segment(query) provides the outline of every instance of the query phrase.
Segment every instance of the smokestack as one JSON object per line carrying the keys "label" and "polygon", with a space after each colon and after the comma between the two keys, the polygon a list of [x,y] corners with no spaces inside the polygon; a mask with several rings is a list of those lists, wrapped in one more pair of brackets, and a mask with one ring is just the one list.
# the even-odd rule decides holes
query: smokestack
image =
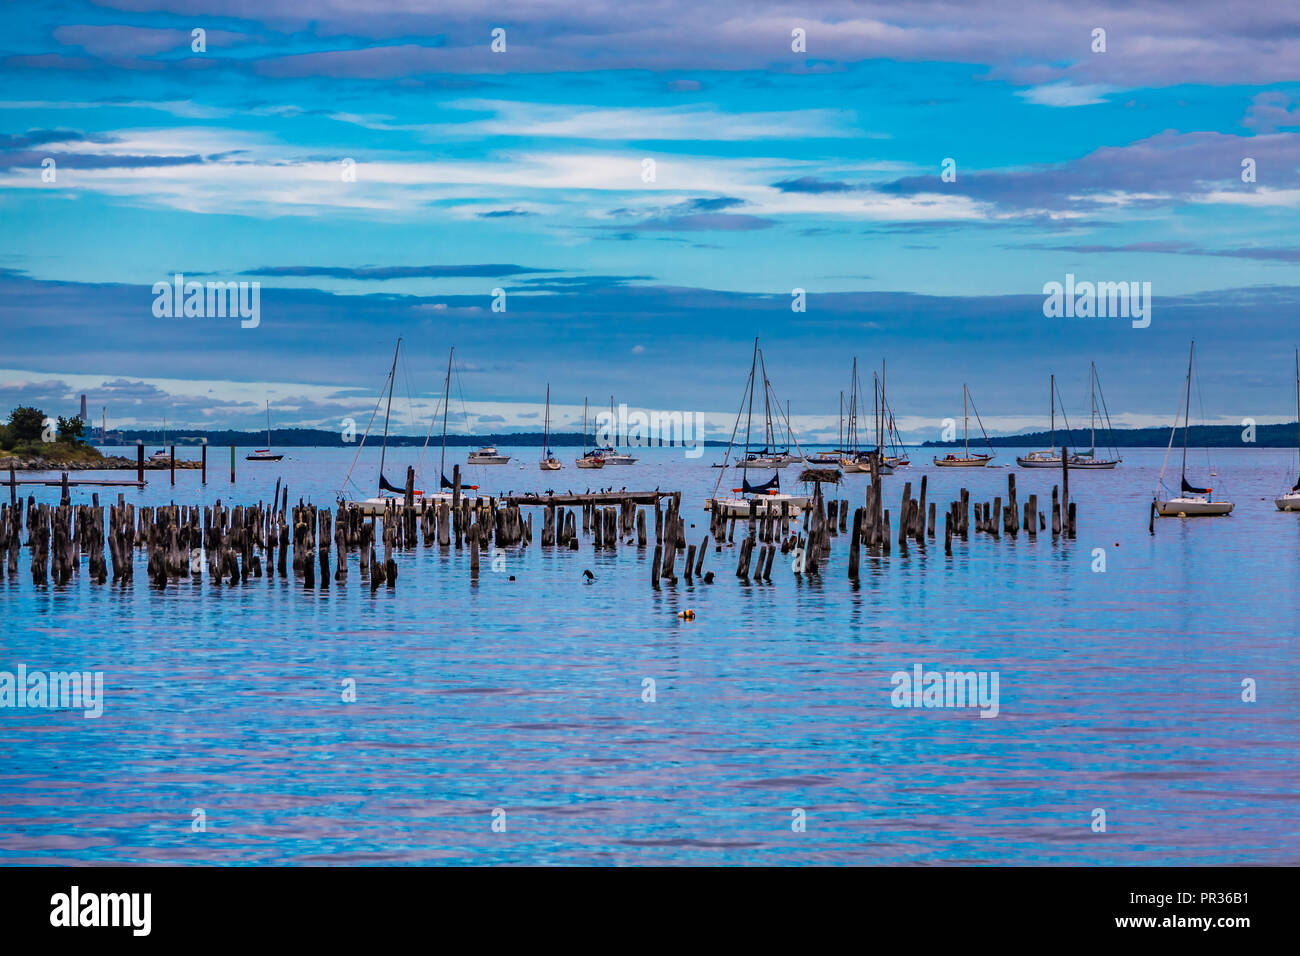
{"label": "smokestack", "polygon": [[87,421],[88,416],[87,411],[87,399],[85,394],[82,394],[80,398],[80,416],[79,416],[83,423]]}

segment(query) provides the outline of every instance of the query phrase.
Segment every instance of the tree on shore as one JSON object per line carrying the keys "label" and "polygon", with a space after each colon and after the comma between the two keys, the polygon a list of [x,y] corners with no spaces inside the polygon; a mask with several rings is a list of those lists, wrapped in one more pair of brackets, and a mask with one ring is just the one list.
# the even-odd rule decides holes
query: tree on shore
{"label": "tree on shore", "polygon": [[35,443],[41,440],[44,427],[45,414],[37,408],[26,406],[19,406],[12,410],[10,414],[4,437],[10,446],[22,443]]}

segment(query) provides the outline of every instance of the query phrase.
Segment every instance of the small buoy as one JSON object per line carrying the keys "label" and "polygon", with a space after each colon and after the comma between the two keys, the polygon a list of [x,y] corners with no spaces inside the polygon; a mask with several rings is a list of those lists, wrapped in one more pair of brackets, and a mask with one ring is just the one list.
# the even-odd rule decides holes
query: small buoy
{"label": "small buoy", "polygon": [[677,617],[684,620],[694,620],[696,616],[694,611],[690,609],[688,609],[678,612]]}
{"label": "small buoy", "polygon": [[515,581],[516,579],[514,575],[510,575],[508,579],[510,581]]}

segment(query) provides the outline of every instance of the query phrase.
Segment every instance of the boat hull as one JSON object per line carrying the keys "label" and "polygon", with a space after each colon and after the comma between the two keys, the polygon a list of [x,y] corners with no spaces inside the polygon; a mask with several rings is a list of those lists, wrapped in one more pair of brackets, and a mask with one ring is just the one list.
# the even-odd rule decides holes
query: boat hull
{"label": "boat hull", "polygon": [[245,461],[281,461],[285,457],[281,454],[276,455],[249,455],[245,457]]}
{"label": "boat hull", "polygon": [[1165,501],[1156,500],[1156,511],[1162,517],[1195,517],[1226,516],[1232,512],[1234,505],[1230,502],[1212,502],[1202,498],[1176,498]]}
{"label": "boat hull", "polygon": [[992,457],[978,457],[974,458],[953,458],[947,459],[933,458],[934,465],[940,467],[982,467],[986,466],[993,460]]}
{"label": "boat hull", "polygon": [[758,516],[779,516],[784,502],[787,517],[796,517],[811,506],[811,497],[777,494],[747,498],[730,498],[710,499],[704,508],[727,517],[746,518],[750,515],[751,502],[755,502],[755,509]]}
{"label": "boat hull", "polygon": [[483,456],[470,454],[468,457],[468,464],[481,465],[505,465],[510,461],[510,457],[501,455]]}
{"label": "boat hull", "polygon": [[1052,458],[1034,458],[1016,457],[1017,467],[1024,468],[1041,468],[1045,469],[1052,468],[1058,469],[1062,467],[1062,462],[1060,457]]}
{"label": "boat hull", "polygon": [[547,460],[539,463],[539,469],[542,471],[556,471],[561,470],[562,466],[561,462],[557,460]]}
{"label": "boat hull", "polygon": [[1073,470],[1111,470],[1115,468],[1120,460],[1094,460],[1090,459],[1078,460],[1072,458],[1069,467]]}
{"label": "boat hull", "polygon": [[574,462],[579,469],[599,469],[604,467],[607,463],[602,459],[579,458]]}
{"label": "boat hull", "polygon": [[1300,512],[1300,493],[1289,493],[1274,500],[1275,504],[1279,511],[1289,512],[1293,511]]}

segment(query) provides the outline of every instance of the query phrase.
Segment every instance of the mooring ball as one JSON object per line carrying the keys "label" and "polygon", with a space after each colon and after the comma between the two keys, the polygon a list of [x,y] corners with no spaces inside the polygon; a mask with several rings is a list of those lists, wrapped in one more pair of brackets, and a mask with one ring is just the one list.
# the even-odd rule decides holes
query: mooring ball
{"label": "mooring ball", "polygon": [[678,613],[678,618],[685,620],[694,620],[696,616],[694,611],[689,608]]}

